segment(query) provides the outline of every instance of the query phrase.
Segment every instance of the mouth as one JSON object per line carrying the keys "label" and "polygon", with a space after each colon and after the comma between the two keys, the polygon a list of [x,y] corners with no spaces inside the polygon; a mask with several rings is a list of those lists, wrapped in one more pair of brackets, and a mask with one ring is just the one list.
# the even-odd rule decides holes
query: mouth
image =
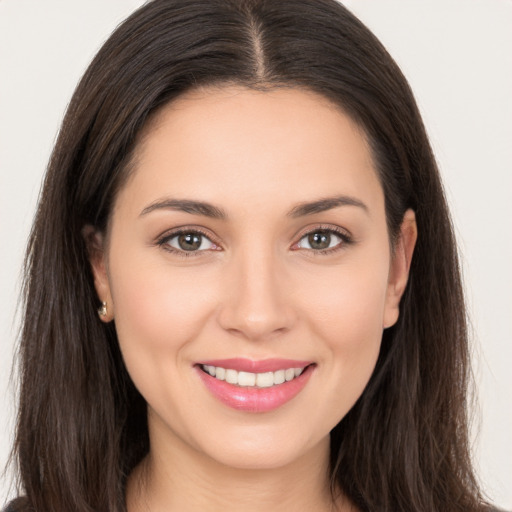
{"label": "mouth", "polygon": [[257,373],[243,371],[239,371],[229,368],[225,368],[221,366],[205,365],[200,365],[200,368],[206,373],[218,380],[223,381],[236,386],[243,387],[267,388],[282,384],[293,380],[301,375],[306,368],[294,367],[267,372]]}
{"label": "mouth", "polygon": [[247,412],[267,412],[277,409],[290,401],[303,390],[317,365],[310,361],[299,361],[278,359],[259,361],[253,361],[246,359],[230,359],[226,360],[207,361],[196,364],[195,366],[201,380],[212,395],[230,408]]}

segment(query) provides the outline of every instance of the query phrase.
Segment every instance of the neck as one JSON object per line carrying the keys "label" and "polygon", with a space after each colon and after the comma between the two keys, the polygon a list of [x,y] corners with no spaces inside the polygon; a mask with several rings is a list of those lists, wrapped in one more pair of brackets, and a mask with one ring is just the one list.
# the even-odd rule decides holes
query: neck
{"label": "neck", "polygon": [[171,451],[161,447],[152,451],[133,472],[128,481],[127,494],[127,507],[129,512],[170,512],[186,510],[190,512],[206,512],[222,510],[226,512],[253,512],[267,510],[275,512],[313,510],[320,512],[353,511],[348,501],[341,498],[334,502],[330,491],[328,470],[329,452],[329,439],[324,439],[320,444],[291,463],[277,468],[247,469],[229,467],[216,461],[186,445],[178,447],[174,444]]}

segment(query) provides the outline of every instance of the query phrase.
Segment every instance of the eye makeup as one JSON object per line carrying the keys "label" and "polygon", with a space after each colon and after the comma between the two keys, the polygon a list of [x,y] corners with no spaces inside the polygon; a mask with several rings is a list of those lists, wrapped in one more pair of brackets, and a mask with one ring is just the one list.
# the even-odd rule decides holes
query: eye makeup
{"label": "eye makeup", "polygon": [[[184,226],[166,233],[158,238],[156,245],[173,254],[183,257],[198,257],[209,251],[221,251],[222,247],[214,240],[212,235],[196,226],[190,227]],[[343,249],[354,243],[352,236],[345,230],[335,225],[318,225],[307,229],[302,232],[298,241],[291,245],[291,251],[306,251],[320,255],[328,255]]]}

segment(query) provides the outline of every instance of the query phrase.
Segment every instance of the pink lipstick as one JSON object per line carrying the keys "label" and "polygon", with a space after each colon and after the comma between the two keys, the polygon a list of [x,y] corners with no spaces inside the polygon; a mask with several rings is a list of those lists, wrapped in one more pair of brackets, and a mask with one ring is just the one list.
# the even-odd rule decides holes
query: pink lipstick
{"label": "pink lipstick", "polygon": [[277,409],[295,397],[306,385],[316,365],[310,361],[302,361],[286,359],[270,359],[258,361],[242,358],[201,361],[195,365],[198,375],[209,391],[224,404],[234,409],[249,412],[267,412]]}

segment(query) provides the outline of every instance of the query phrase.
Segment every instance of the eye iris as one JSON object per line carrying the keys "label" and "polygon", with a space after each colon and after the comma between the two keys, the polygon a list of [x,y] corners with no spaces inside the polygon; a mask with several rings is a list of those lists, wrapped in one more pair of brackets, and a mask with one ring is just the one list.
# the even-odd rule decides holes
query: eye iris
{"label": "eye iris", "polygon": [[192,233],[180,234],[178,238],[178,243],[180,248],[185,251],[193,251],[199,249],[201,245],[201,235],[196,234]]}
{"label": "eye iris", "polygon": [[308,241],[311,248],[316,249],[320,249],[318,250],[329,248],[331,240],[331,236],[329,233],[325,232],[318,231],[318,232],[311,233],[308,237]]}

